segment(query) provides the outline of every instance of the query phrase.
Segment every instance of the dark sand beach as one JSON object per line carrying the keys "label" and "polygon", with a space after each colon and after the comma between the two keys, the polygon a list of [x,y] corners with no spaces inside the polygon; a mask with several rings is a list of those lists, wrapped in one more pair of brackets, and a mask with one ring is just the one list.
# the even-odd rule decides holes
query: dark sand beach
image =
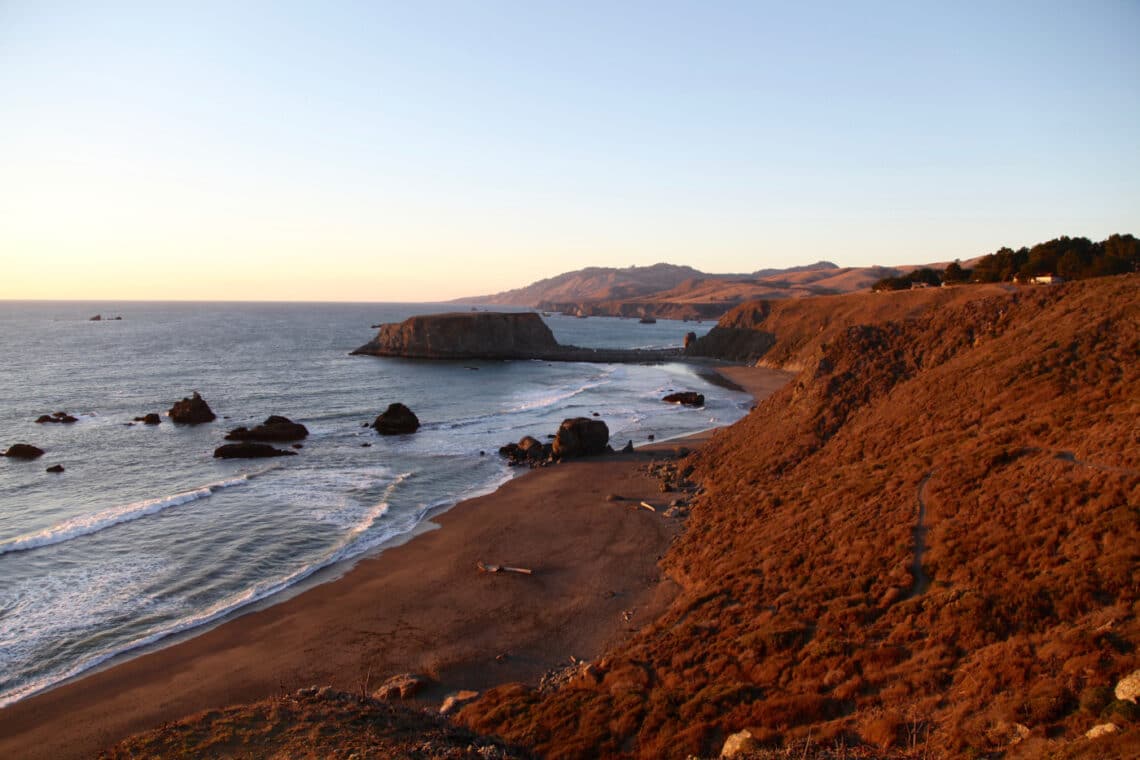
{"label": "dark sand beach", "polygon": [[[677,588],[659,572],[658,562],[682,523],[636,506],[641,499],[664,507],[669,501],[643,466],[708,440],[710,432],[642,448],[635,453],[567,463],[527,473],[488,495],[463,502],[432,521],[441,526],[360,562],[340,579],[314,587],[273,606],[237,617],[188,640],[130,659],[0,710],[0,758],[86,758],[126,736],[206,709],[255,700],[312,685],[330,685],[343,690],[375,689],[388,676],[406,671],[427,674],[439,682],[423,696],[434,701],[457,689],[480,689],[508,681],[537,682],[544,673],[577,658],[591,658],[657,615]],[[781,387],[791,374],[748,366],[717,369],[759,400]],[[480,573],[479,561],[530,568],[534,575]],[[625,496],[625,501],[607,501],[610,494]]]}

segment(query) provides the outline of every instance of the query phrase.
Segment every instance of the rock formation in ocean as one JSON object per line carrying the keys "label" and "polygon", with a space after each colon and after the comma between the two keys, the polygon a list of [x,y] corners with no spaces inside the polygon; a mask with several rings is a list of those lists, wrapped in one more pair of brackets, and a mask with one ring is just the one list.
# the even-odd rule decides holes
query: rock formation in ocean
{"label": "rock formation in ocean", "polygon": [[268,444],[260,443],[243,442],[224,445],[215,449],[213,456],[217,458],[262,458],[286,456],[295,456],[296,452],[276,448]]}
{"label": "rock formation in ocean", "polygon": [[45,451],[33,445],[21,443],[11,445],[4,454],[5,457],[28,460],[36,459],[44,454]]}
{"label": "rock formation in ocean", "polygon": [[35,420],[36,424],[55,423],[69,424],[77,422],[77,418],[64,411],[60,411],[49,415],[42,415]]}
{"label": "rock formation in ocean", "polygon": [[419,429],[420,423],[417,417],[406,405],[397,402],[390,404],[386,410],[376,418],[371,427],[382,435],[397,435],[414,433]]}
{"label": "rock formation in ocean", "polygon": [[225,436],[225,440],[244,441],[290,442],[300,440],[308,436],[308,430],[304,425],[293,421],[283,416],[271,415],[262,423],[251,429],[244,427],[239,427],[231,431]]}
{"label": "rock formation in ocean", "polygon": [[423,359],[539,359],[551,361],[579,361],[624,362],[658,361],[679,356],[679,350],[612,350],[584,348],[560,345],[548,327],[537,313],[458,312],[411,317],[403,322],[382,325],[376,337],[352,354]]}
{"label": "rock formation in ocean", "polygon": [[690,391],[678,392],[669,394],[663,397],[664,402],[694,407],[700,407],[704,406],[705,398],[703,394]]}
{"label": "rock formation in ocean", "polygon": [[174,423],[192,425],[205,423],[213,421],[216,417],[204,399],[195,391],[192,396],[176,402],[168,412],[168,415]]}
{"label": "rock formation in ocean", "polygon": [[134,418],[134,421],[149,425],[156,425],[161,424],[161,417],[156,413],[147,413],[146,415]]}

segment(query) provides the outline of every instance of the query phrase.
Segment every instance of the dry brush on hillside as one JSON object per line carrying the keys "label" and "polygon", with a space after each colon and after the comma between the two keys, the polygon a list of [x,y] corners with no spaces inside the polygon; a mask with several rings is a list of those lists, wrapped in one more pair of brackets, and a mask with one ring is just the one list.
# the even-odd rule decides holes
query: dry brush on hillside
{"label": "dry brush on hillside", "polygon": [[[1112,686],[1140,665],[1140,277],[1132,275],[1049,288],[1028,288],[984,298],[936,303],[896,321],[836,328],[830,337],[800,347],[798,379],[693,456],[694,476],[707,490],[663,563],[684,590],[666,614],[552,694],[512,684],[493,690],[460,715],[469,727],[533,747],[546,757],[716,755],[726,736],[747,728],[763,747],[788,747],[805,742],[907,756],[1135,756],[1140,750],[1140,717],[1134,704],[1114,699]],[[1123,731],[1094,741],[1083,736],[1094,725],[1112,722]]]}

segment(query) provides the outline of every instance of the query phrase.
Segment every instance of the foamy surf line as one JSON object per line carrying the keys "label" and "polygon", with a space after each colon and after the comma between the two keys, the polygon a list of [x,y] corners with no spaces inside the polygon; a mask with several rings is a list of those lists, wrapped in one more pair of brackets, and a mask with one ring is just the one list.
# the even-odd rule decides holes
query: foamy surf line
{"label": "foamy surf line", "polygon": [[153,645],[167,638],[213,623],[246,607],[287,590],[328,566],[351,559],[404,533],[413,530],[420,522],[422,515],[417,515],[410,525],[394,527],[366,542],[357,542],[358,538],[389,511],[389,500],[397,487],[410,477],[412,473],[402,473],[386,488],[383,500],[374,505],[357,525],[352,528],[332,550],[318,560],[280,578],[260,583],[241,593],[223,600],[197,614],[181,619],[168,628],[150,633],[132,642],[94,656],[60,673],[53,673],[0,694],[0,709],[76,677],[113,659]]}
{"label": "foamy surf line", "polygon": [[92,514],[78,516],[33,533],[26,534],[0,542],[0,555],[49,546],[96,533],[120,524],[136,520],[146,516],[158,513],[166,509],[209,497],[218,490],[245,484],[251,479],[276,467],[272,466],[264,469],[202,486],[191,490],[167,496],[135,502],[111,508]]}

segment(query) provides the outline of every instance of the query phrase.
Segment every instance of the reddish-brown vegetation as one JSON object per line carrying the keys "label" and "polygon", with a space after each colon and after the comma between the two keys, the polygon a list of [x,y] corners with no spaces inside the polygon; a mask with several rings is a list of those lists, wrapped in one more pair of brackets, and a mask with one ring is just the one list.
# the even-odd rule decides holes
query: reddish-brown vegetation
{"label": "reddish-brown vegetation", "polygon": [[[775,748],[805,741],[927,756],[1124,757],[1140,753],[1140,716],[1135,705],[1114,699],[1111,685],[1140,666],[1140,278],[1132,275],[1048,288],[1029,288],[983,298],[904,294],[867,297],[900,311],[898,320],[851,326],[823,299],[795,304],[801,329],[776,331],[787,347],[775,360],[804,366],[799,378],[693,456],[694,478],[708,489],[663,564],[684,589],[667,613],[563,687],[545,694],[516,685],[493,689],[459,716],[467,726],[533,747],[546,757],[715,755],[726,736],[747,727],[761,743]],[[1124,731],[1092,742],[1082,736],[1094,724],[1111,721]]]}
{"label": "reddish-brown vegetation", "polygon": [[100,755],[101,760],[157,757],[323,759],[334,757],[387,760],[391,758],[433,760],[507,760],[529,757],[528,754],[453,726],[440,716],[340,692],[313,689],[248,705],[208,711],[123,741]]}

